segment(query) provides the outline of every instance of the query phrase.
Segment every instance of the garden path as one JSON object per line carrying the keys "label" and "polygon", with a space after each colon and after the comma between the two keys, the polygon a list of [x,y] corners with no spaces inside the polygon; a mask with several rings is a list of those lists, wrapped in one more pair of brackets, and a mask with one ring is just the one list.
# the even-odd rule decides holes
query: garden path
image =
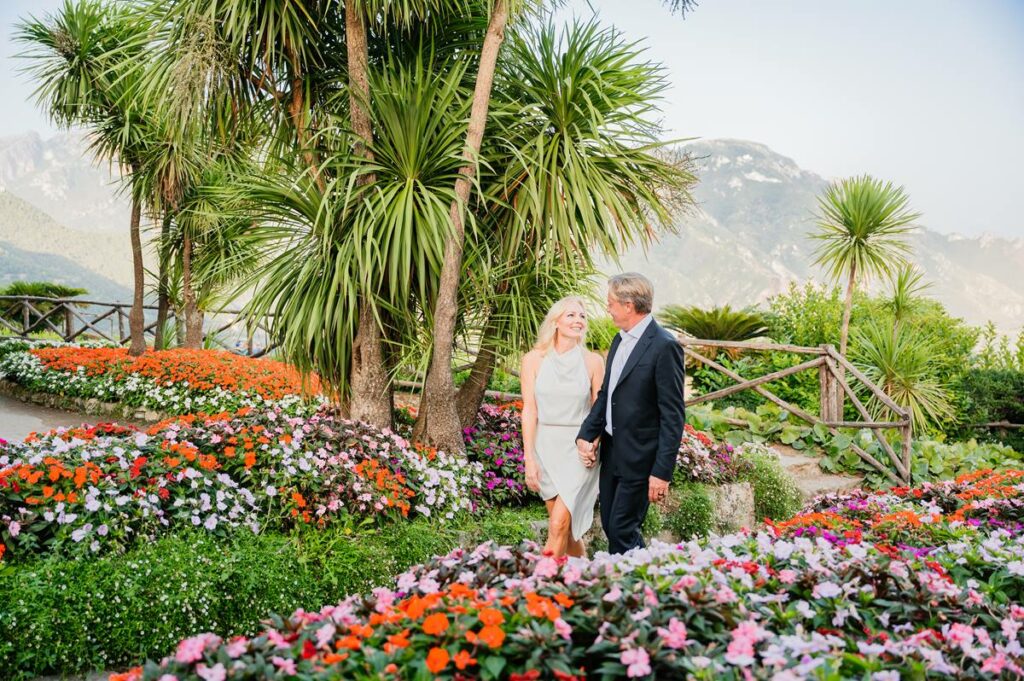
{"label": "garden path", "polygon": [[782,465],[793,478],[804,497],[808,501],[820,494],[849,491],[863,485],[863,478],[844,474],[838,475],[823,472],[818,465],[819,458],[781,443],[773,443],[769,446],[776,452]]}
{"label": "garden path", "polygon": [[94,423],[98,418],[83,414],[48,408],[34,404],[22,402],[12,397],[0,393],[0,438],[10,441],[20,441],[33,431],[40,432],[63,426],[77,426],[83,423]]}

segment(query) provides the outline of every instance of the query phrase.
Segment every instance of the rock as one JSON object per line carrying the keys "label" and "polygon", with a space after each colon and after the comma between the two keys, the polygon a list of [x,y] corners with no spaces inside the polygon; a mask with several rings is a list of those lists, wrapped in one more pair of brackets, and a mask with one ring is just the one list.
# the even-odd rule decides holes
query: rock
{"label": "rock", "polygon": [[707,486],[714,507],[714,532],[724,534],[737,531],[744,527],[751,528],[755,526],[754,500],[754,493],[753,486],[747,482],[734,484]]}

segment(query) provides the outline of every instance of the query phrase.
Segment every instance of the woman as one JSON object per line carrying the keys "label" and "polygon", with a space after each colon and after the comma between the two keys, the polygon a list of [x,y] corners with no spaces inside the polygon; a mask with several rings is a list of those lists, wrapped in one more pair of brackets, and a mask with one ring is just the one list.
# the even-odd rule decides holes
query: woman
{"label": "woman", "polygon": [[584,343],[587,330],[586,314],[581,298],[567,297],[555,303],[543,321],[535,347],[522,359],[521,382],[523,398],[522,429],[524,441],[526,483],[529,489],[539,492],[546,503],[549,515],[549,528],[545,551],[555,556],[584,556],[583,536],[592,524],[599,477],[598,466],[592,463],[590,469],[580,460],[574,440],[603,382],[604,362],[600,355],[586,350]]}

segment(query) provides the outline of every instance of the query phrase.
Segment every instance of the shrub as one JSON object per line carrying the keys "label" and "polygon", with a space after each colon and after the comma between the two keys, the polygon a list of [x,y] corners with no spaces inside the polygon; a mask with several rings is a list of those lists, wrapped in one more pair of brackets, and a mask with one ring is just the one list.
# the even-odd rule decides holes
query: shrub
{"label": "shrub", "polygon": [[314,531],[307,528],[288,534],[238,534],[222,540],[197,530],[168,535],[120,554],[73,561],[53,556],[0,570],[0,667],[3,678],[30,678],[49,673],[70,674],[125,666],[141,658],[157,656],[180,639],[200,631],[212,631],[223,637],[255,634],[271,612],[288,612],[297,607],[314,609],[344,597],[393,583],[394,576],[434,555],[448,553],[460,543],[473,545],[487,539],[516,544],[529,533],[529,521],[543,514],[543,507],[493,513],[473,521],[440,526],[419,520],[381,530],[349,534],[341,528]]}
{"label": "shrub", "polygon": [[768,518],[774,521],[787,520],[797,513],[803,505],[803,498],[793,479],[787,474],[774,452],[762,446],[745,444],[742,448],[742,456],[752,463],[751,470],[746,479],[751,483],[754,489],[755,517],[758,521]]}
{"label": "shrub", "polygon": [[483,480],[488,500],[497,504],[517,504],[534,497],[525,485],[525,456],[523,450],[521,412],[515,405],[494,405],[484,403],[478,413],[476,424],[463,430],[467,456],[483,466]]}
{"label": "shrub", "polygon": [[744,341],[763,336],[768,331],[762,314],[752,309],[734,310],[728,305],[705,310],[698,307],[685,307],[677,305],[666,305],[656,316],[667,328],[683,332],[695,338],[707,340]]}
{"label": "shrub", "polygon": [[975,424],[1003,422],[1014,424],[1024,424],[1024,371],[1009,369],[974,369],[965,373],[958,386],[958,391],[963,397],[963,425],[958,434],[962,437],[976,436],[986,441],[1000,442],[1024,453],[1024,429],[998,429],[977,428]]}
{"label": "shrub", "polygon": [[696,537],[705,537],[710,533],[713,527],[713,502],[704,485],[696,482],[687,482],[676,487],[672,494],[677,505],[665,520],[665,527],[676,536],[686,540]]}

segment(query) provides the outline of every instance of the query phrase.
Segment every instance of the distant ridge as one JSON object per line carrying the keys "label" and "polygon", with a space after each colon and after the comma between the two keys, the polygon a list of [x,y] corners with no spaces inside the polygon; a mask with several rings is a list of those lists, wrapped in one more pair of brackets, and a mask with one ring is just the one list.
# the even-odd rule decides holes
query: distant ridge
{"label": "distant ridge", "polygon": [[[819,270],[811,266],[813,246],[805,235],[812,230],[816,198],[828,181],[763,144],[737,139],[712,139],[690,143],[685,148],[698,159],[699,183],[695,191],[699,210],[677,220],[678,235],[666,235],[647,256],[637,248],[622,255],[621,267],[645,272],[656,282],[656,304],[679,303],[706,306],[717,304],[749,305],[786,290],[791,282],[822,278]],[[127,203],[110,177],[110,167],[93,165],[85,152],[87,145],[79,133],[65,133],[45,140],[33,133],[0,139],[0,241],[12,254],[18,249],[17,268],[30,271],[33,254],[61,256],[89,272],[127,288],[132,285]],[[1005,332],[1015,332],[1024,321],[1024,240],[987,235],[976,238],[921,229],[913,237],[915,260],[933,286],[929,293],[971,324],[982,324],[991,319]],[[50,271],[40,258],[39,271]]]}
{"label": "distant ridge", "polygon": [[[647,254],[636,248],[623,255],[621,267],[646,272],[656,285],[656,306],[670,303],[707,306],[719,304],[750,305],[787,289],[791,281],[822,280],[820,269],[811,266],[814,246],[806,235],[813,230],[817,196],[828,183],[823,177],[799,167],[794,161],[759,143],[733,139],[718,139],[693,142],[685,147],[698,161],[697,211],[676,221],[677,235],[667,235]],[[1024,239],[1010,239],[988,235],[974,238],[920,228],[912,237],[914,261],[933,285],[928,294],[944,303],[952,313],[975,325],[992,319],[1003,332],[1015,332],[1024,321]],[[927,225],[927,214],[920,221]]]}

